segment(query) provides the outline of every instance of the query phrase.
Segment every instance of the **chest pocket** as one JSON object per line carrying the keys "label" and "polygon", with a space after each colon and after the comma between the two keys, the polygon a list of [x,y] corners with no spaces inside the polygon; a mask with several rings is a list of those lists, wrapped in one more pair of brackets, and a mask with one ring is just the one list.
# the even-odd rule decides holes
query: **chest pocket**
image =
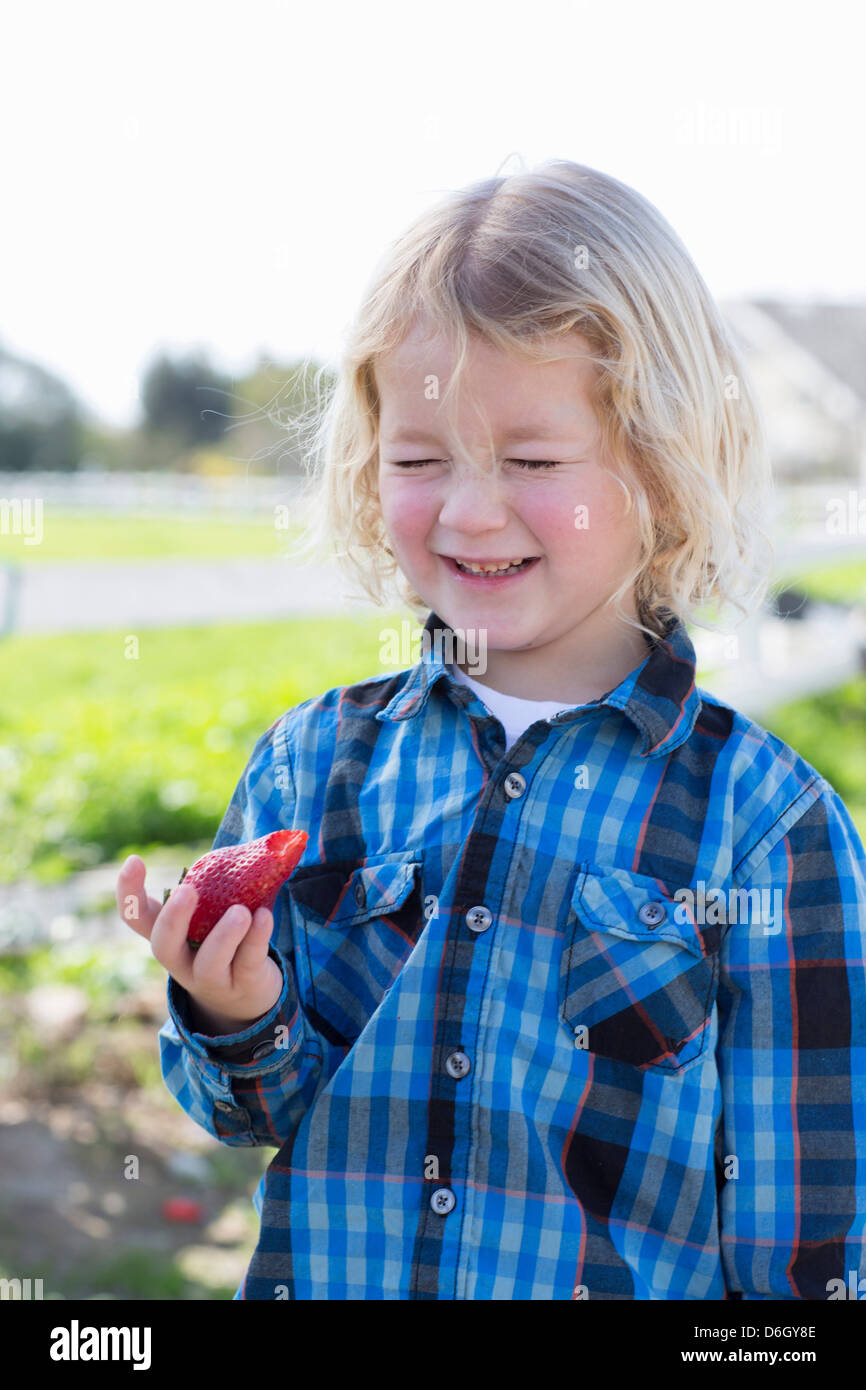
{"label": "chest pocket", "polygon": [[658,879],[615,868],[600,869],[582,865],[573,894],[563,947],[558,985],[560,1017],[576,1046],[636,1068],[679,1073],[705,1052],[718,982],[719,926],[698,926],[684,919],[686,909]]}
{"label": "chest pocket", "polygon": [[297,870],[286,885],[292,904],[295,944],[295,962],[301,1001],[309,1019],[328,1041],[337,1046],[349,1046],[361,1033],[413,950],[424,925],[421,897],[422,850],[415,850],[351,860],[307,865]]}

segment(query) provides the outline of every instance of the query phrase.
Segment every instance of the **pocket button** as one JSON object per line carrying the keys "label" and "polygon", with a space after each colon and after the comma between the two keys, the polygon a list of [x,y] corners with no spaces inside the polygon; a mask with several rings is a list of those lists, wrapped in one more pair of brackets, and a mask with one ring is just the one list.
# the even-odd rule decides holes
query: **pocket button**
{"label": "pocket button", "polygon": [[658,927],[666,920],[667,912],[665,904],[660,901],[656,900],[642,904],[638,912],[638,917],[641,923],[651,929]]}
{"label": "pocket button", "polygon": [[366,905],[366,890],[363,881],[359,878],[355,884],[354,893],[355,900],[359,908],[363,909]]}

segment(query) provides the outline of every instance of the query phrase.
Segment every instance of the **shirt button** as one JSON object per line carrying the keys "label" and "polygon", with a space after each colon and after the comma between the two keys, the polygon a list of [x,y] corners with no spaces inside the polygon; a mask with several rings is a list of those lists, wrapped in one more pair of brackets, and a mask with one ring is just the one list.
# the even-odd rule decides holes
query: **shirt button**
{"label": "shirt button", "polygon": [[657,901],[651,901],[642,905],[638,912],[638,917],[641,923],[652,929],[658,926],[666,919],[667,911],[664,903]]}
{"label": "shirt button", "polygon": [[490,926],[493,919],[492,914],[483,904],[472,908],[466,913],[465,919],[468,926],[474,933],[480,933],[487,930]]}
{"label": "shirt button", "polygon": [[456,1051],[448,1056],[445,1063],[446,1069],[451,1076],[459,1080],[466,1075],[470,1069],[471,1063],[467,1055],[461,1051]]}
{"label": "shirt button", "polygon": [[456,1198],[454,1193],[450,1189],[444,1188],[439,1188],[432,1193],[430,1199],[430,1206],[435,1213],[442,1215],[446,1215],[452,1211],[456,1203]]}
{"label": "shirt button", "polygon": [[359,908],[364,908],[366,904],[366,890],[363,881],[359,878],[356,882],[354,890],[354,894],[355,900]]}
{"label": "shirt button", "polygon": [[508,797],[513,799],[523,795],[526,788],[526,781],[522,774],[518,772],[510,772],[504,780],[504,789]]}
{"label": "shirt button", "polygon": [[251,1060],[255,1061],[268,1054],[273,1050],[273,1044],[270,1042],[264,1042],[255,1048],[251,1056]]}
{"label": "shirt button", "polygon": [[220,1100],[215,1102],[215,1109],[220,1111],[229,1113],[233,1112],[236,1108],[232,1103]]}

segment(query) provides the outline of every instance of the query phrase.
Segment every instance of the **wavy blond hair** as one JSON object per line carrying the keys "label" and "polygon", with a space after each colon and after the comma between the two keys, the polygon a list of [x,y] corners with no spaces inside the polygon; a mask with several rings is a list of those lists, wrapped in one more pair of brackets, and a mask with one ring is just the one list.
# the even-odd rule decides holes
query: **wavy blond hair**
{"label": "wavy blond hair", "polygon": [[[430,606],[408,584],[389,549],[377,491],[379,400],[374,371],[377,359],[397,347],[419,318],[444,331],[459,349],[449,392],[462,376],[471,334],[526,360],[552,360],[537,339],[578,331],[590,344],[595,371],[594,402],[609,468],[638,514],[641,559],[610,598],[621,621],[658,636],[671,612],[708,628],[695,614],[731,603],[746,616],[767,593],[774,547],[761,525],[772,498],[772,479],[760,411],[745,363],[702,277],[674,231],[647,198],[605,173],[565,160],[555,160],[505,176],[488,178],[447,194],[388,248],[365,292],[325,404],[315,402],[308,420],[313,439],[302,453],[308,484],[301,492],[311,526],[298,556],[331,550],[377,606],[386,602],[385,585],[393,579],[399,596],[422,622]],[[622,613],[622,599],[634,593],[638,624]]]}

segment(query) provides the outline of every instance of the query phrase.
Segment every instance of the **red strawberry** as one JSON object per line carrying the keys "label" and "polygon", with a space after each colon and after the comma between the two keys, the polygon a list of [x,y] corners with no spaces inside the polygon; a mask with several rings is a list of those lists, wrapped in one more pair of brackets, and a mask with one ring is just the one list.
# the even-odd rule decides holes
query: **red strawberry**
{"label": "red strawberry", "polygon": [[205,1217],[205,1210],[202,1204],[193,1200],[185,1198],[171,1198],[163,1201],[161,1208],[162,1215],[167,1220],[172,1222],[201,1224]]}
{"label": "red strawberry", "polygon": [[187,939],[192,949],[197,949],[231,904],[244,904],[253,914],[259,906],[273,908],[279,888],[297,866],[309,837],[306,831],[279,830],[243,844],[223,847],[206,853],[181,875],[181,882],[192,883],[198,894],[198,901],[190,923]]}

